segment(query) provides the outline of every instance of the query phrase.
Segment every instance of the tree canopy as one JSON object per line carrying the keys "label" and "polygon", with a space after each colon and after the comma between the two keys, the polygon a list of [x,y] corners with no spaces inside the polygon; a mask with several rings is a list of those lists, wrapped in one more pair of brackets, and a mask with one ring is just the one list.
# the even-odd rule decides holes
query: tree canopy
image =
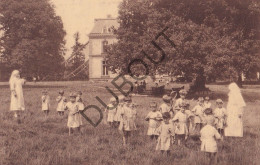
{"label": "tree canopy", "polygon": [[[260,2],[253,0],[124,0],[119,7],[119,19],[120,27],[115,32],[118,37],[118,42],[110,47],[109,52],[108,63],[113,71],[120,70],[127,73],[127,66],[133,59],[142,58],[149,65],[150,75],[157,73],[163,73],[175,75],[182,75],[189,79],[196,77],[198,75],[205,75],[208,80],[224,79],[232,77],[237,78],[243,72],[248,77],[260,69],[260,56],[259,52],[260,40],[259,42]],[[157,65],[152,64],[141,52],[143,50],[154,59],[158,59],[160,55],[159,51],[151,44],[152,39],[165,51],[166,57],[162,62]],[[154,37],[166,27],[169,28],[164,32],[176,46],[171,46],[168,41],[161,37],[156,40]],[[137,64],[135,68],[141,68]]]}
{"label": "tree canopy", "polygon": [[2,49],[2,57],[4,62],[8,65],[9,69],[20,69],[26,76],[38,76],[43,77],[47,75],[55,75],[62,72],[64,68],[60,65],[64,60],[64,46],[65,42],[64,40],[65,34],[62,21],[60,17],[56,15],[53,5],[47,0],[0,0],[0,23],[3,34],[1,38],[0,46]]}

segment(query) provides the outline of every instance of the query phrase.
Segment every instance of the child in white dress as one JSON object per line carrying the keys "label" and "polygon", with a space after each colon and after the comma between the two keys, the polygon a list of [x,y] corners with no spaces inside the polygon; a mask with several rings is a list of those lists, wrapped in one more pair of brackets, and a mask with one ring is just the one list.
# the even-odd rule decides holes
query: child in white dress
{"label": "child in white dress", "polygon": [[81,124],[79,120],[80,116],[79,111],[79,105],[76,101],[77,93],[71,93],[70,96],[70,100],[65,106],[65,110],[68,110],[69,112],[68,117],[68,121],[67,125],[69,128],[69,136],[72,132],[73,134],[73,129],[78,129],[78,131]]}
{"label": "child in white dress", "polygon": [[207,108],[211,108],[210,98],[207,96],[206,95],[204,102],[204,108],[206,109]]}
{"label": "child in white dress", "polygon": [[158,134],[159,136],[158,130],[157,132],[159,125],[160,127],[160,122],[162,119],[162,114],[158,111],[157,110],[157,106],[156,102],[152,102],[150,105],[150,107],[152,111],[149,112],[145,119],[147,121],[149,121],[149,125],[147,133],[148,137],[149,135],[152,141],[155,137],[156,141],[158,138]]}
{"label": "child in white dress", "polygon": [[78,110],[79,115],[77,116],[80,118],[78,118],[80,126],[79,129],[80,132],[80,129],[83,124],[82,120],[82,116],[81,116],[80,112],[84,111],[85,107],[85,106],[82,100],[82,92],[80,91],[78,91],[76,99],[77,104],[78,102],[78,106],[79,112]]}
{"label": "child in white dress", "polygon": [[183,89],[179,91],[180,96],[181,97],[177,99],[175,103],[174,108],[176,112],[179,110],[180,110],[181,106],[184,101],[186,101],[186,99],[187,91]]}
{"label": "child in white dress", "polygon": [[201,129],[203,125],[204,121],[204,109],[205,109],[204,105],[204,101],[203,97],[199,97],[198,99],[198,103],[191,111],[193,112],[194,116],[194,126],[193,130],[198,133],[199,133],[199,132]]}
{"label": "child in white dress", "polygon": [[161,104],[159,108],[159,112],[162,114],[166,112],[169,112],[171,115],[172,118],[173,114],[172,109],[170,103],[171,99],[172,98],[166,95],[164,95],[162,99],[163,99],[163,103]]}
{"label": "child in white dress", "polygon": [[107,114],[107,120],[108,124],[112,127],[114,127],[114,118],[116,114],[117,110],[117,107],[115,107],[116,103],[116,98],[112,97],[111,99],[110,97],[110,104],[108,104],[106,109],[105,111]]}
{"label": "child in white dress", "polygon": [[121,118],[121,112],[124,105],[124,100],[125,96],[121,95],[119,95],[118,98],[119,102],[117,108],[116,113],[114,117],[114,121],[115,127],[117,127],[118,128],[120,124]]}
{"label": "child in white dress", "polygon": [[131,97],[127,96],[129,97],[125,97],[124,100],[125,103],[123,109],[122,107],[121,116],[122,119],[120,123],[119,130],[122,131],[123,137],[123,143],[125,147],[128,142],[128,140],[132,131],[136,130],[135,119],[136,121],[136,116],[137,114],[136,109],[131,108],[132,101]]}
{"label": "child in white dress", "polygon": [[159,128],[158,127],[159,137],[157,143],[156,150],[161,150],[162,155],[166,150],[168,157],[170,154],[170,150],[173,138],[175,136],[174,127],[172,123],[171,121],[170,123],[170,113],[168,112],[164,112],[162,116],[163,117],[163,121]]}
{"label": "child in white dress", "polygon": [[215,164],[216,160],[216,154],[218,150],[217,145],[216,139],[221,139],[221,137],[217,130],[216,129],[213,125],[214,125],[214,120],[212,117],[211,120],[206,120],[207,124],[201,129],[200,134],[201,135],[200,139],[202,143],[201,144],[201,151],[205,152],[209,155],[210,159],[209,165]]}
{"label": "child in white dress", "polygon": [[41,93],[43,94],[41,98],[42,104],[42,110],[44,113],[46,118],[48,116],[50,108],[50,98],[47,91],[45,90]]}
{"label": "child in white dress", "polygon": [[57,103],[58,101],[57,109],[56,109],[59,115],[62,116],[64,115],[65,107],[65,105],[67,101],[65,95],[64,97],[64,92],[65,91],[61,90],[59,91],[59,95],[56,99]]}
{"label": "child in white dress", "polygon": [[218,131],[223,138],[224,135],[224,127],[226,123],[225,120],[226,122],[226,110],[223,106],[223,101],[221,99],[217,99],[216,101],[217,107],[214,111],[214,115],[216,119],[216,127]]}
{"label": "child in white dress", "polygon": [[188,116],[185,112],[185,109],[186,105],[184,101],[183,104],[182,103],[180,111],[178,111],[172,120],[172,121],[176,122],[175,127],[175,134],[177,141],[177,142],[180,147],[181,143],[184,143],[188,136],[188,127],[187,129]]}

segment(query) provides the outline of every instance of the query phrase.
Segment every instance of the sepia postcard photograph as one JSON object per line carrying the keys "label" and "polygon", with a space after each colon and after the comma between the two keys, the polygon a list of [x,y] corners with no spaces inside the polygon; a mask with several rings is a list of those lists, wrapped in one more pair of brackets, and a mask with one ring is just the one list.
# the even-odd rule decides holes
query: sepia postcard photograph
{"label": "sepia postcard photograph", "polygon": [[0,165],[256,165],[260,163],[260,0],[0,0]]}

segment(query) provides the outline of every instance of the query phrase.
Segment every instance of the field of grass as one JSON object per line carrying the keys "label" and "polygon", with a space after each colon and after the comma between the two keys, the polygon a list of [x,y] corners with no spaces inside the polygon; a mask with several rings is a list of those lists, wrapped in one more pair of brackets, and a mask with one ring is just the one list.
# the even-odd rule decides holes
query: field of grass
{"label": "field of grass", "polygon": [[[9,111],[10,97],[10,92],[7,83],[0,83],[0,164],[10,164],[17,165],[30,164],[34,165],[49,164],[54,164],[63,165],[71,164],[75,165],[80,164],[116,164],[120,165],[129,164],[156,165],[160,164],[191,165],[203,165],[208,163],[207,159],[200,150],[200,141],[188,139],[186,146],[174,146],[170,157],[163,156],[157,151],[155,151],[156,142],[149,139],[146,135],[147,127],[147,123],[144,119],[149,111],[148,105],[150,101],[156,101],[161,104],[161,98],[133,96],[133,102],[138,103],[138,116],[137,123],[138,129],[131,138],[129,146],[123,147],[120,131],[111,128],[103,122],[95,128],[85,121],[84,125],[82,129],[83,135],[75,134],[68,137],[67,116],[61,117],[57,115],[55,99],[59,89],[64,89],[66,97],[71,91],[80,90],[83,92],[83,99],[88,105],[92,104],[101,107],[103,106],[94,98],[98,95],[106,104],[111,96],[104,88],[107,85],[111,87],[111,83],[71,82],[56,82],[54,83],[47,82],[43,83],[30,83],[24,87],[24,91],[26,110],[22,115],[23,119],[22,123],[18,124],[12,120],[12,115]],[[255,165],[260,163],[260,142],[259,138],[260,132],[260,113],[259,109],[260,105],[260,86],[246,86],[242,89],[242,93],[246,101],[247,105],[244,116],[244,138],[227,138],[222,142],[218,143],[219,147],[218,160],[220,165],[238,165],[242,164],[251,165]],[[49,116],[46,120],[41,110],[41,93],[43,89],[48,89],[51,100],[51,111]],[[213,91],[212,98],[221,97],[226,103],[228,90],[226,85],[209,85],[208,87]],[[94,110],[89,110],[85,113],[94,121],[98,120],[99,114]],[[195,101],[192,101],[191,107],[195,106]],[[214,107],[216,105],[212,102]]]}

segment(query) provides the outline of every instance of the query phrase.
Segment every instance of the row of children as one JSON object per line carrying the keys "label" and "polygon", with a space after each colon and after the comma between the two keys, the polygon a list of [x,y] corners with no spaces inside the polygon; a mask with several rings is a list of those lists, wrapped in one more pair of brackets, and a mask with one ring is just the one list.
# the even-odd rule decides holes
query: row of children
{"label": "row of children", "polygon": [[[80,133],[80,128],[82,124],[82,119],[80,113],[80,111],[83,111],[85,107],[85,106],[82,100],[82,92],[80,91],[76,93],[77,92],[72,92],[70,95],[69,100],[68,102],[66,98],[64,95],[64,91],[62,90],[59,91],[59,95],[56,99],[57,103],[57,111],[60,116],[63,116],[65,111],[68,110],[68,121],[67,125],[69,128],[69,136],[73,131],[73,129],[77,129]],[[46,118],[48,116],[50,109],[50,96],[49,96],[47,91],[45,89],[42,93],[41,102],[42,100],[42,110],[44,113]]]}

